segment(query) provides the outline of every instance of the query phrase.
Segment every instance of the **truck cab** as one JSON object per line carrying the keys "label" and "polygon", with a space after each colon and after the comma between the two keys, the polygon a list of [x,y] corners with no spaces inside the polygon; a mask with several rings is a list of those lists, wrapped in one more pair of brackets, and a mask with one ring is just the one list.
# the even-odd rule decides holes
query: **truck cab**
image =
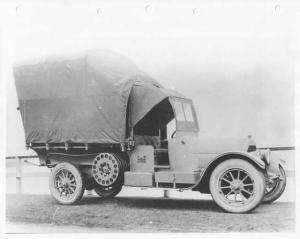
{"label": "truck cab", "polygon": [[125,172],[125,186],[132,186],[159,187],[161,186],[173,188],[182,188],[193,184],[199,179],[200,175],[198,161],[186,147],[184,137],[188,138],[197,137],[199,131],[197,118],[192,101],[188,99],[174,96],[170,96],[155,106],[133,127],[131,132],[133,137],[135,146],[133,150],[129,151],[130,165],[130,171]]}

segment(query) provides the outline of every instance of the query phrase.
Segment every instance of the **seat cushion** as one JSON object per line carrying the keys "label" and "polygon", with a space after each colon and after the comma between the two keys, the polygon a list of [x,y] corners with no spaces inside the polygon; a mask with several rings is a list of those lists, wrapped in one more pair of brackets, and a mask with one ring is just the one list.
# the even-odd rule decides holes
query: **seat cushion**
{"label": "seat cushion", "polygon": [[158,148],[159,146],[159,136],[152,136],[138,135],[134,135],[135,145],[151,145],[155,148]]}

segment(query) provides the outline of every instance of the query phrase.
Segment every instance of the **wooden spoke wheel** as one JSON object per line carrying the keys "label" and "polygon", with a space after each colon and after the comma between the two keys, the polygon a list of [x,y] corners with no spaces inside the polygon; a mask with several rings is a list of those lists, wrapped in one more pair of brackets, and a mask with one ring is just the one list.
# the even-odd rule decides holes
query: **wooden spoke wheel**
{"label": "wooden spoke wheel", "polygon": [[262,172],[250,163],[244,160],[240,159],[231,159],[225,161],[221,163],[216,167],[212,173],[210,180],[210,189],[212,196],[214,200],[220,207],[228,212],[235,213],[239,213],[248,212],[252,210],[257,207],[260,203],[264,195],[265,182],[264,177]]}
{"label": "wooden spoke wheel", "polygon": [[69,163],[59,163],[52,169],[50,174],[49,181],[49,187],[52,195],[59,203],[64,204],[73,204],[81,200],[84,191],[83,180],[79,169],[75,166]]}

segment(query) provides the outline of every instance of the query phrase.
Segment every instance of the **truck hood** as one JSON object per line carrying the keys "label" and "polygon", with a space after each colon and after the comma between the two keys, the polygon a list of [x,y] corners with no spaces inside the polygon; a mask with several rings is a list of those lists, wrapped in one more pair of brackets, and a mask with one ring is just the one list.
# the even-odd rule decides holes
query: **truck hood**
{"label": "truck hood", "polygon": [[[250,142],[248,138],[247,137],[238,139],[236,138],[220,138],[203,135],[198,135],[200,136],[183,136],[181,140],[185,141],[186,144],[188,144],[190,149],[192,153],[199,154],[219,154],[223,153],[228,152],[242,151],[247,152]],[[251,144],[255,143],[253,142],[253,140]]]}

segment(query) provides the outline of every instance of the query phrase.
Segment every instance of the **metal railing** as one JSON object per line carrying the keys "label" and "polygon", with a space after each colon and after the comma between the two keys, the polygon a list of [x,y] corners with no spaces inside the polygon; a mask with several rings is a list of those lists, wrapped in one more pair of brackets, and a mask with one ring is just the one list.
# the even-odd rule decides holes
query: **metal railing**
{"label": "metal railing", "polygon": [[295,147],[262,147],[257,149],[260,149],[264,150],[266,149],[270,149],[270,151],[284,151],[295,150]]}
{"label": "metal railing", "polygon": [[[22,160],[25,159],[24,162],[30,164],[30,162],[26,159],[35,159],[39,157],[35,155],[31,155],[33,156],[10,156],[6,157],[6,160],[7,160],[11,160],[15,159],[16,174],[12,174],[13,175],[15,175],[16,181],[16,189],[17,193],[22,193],[22,178],[27,177],[32,175],[32,173],[27,175],[22,172]],[[44,174],[40,176],[46,176],[45,172]],[[34,176],[38,176],[35,172],[34,175]],[[8,176],[10,176],[11,174],[7,173]],[[6,161],[6,166],[8,162]]]}

